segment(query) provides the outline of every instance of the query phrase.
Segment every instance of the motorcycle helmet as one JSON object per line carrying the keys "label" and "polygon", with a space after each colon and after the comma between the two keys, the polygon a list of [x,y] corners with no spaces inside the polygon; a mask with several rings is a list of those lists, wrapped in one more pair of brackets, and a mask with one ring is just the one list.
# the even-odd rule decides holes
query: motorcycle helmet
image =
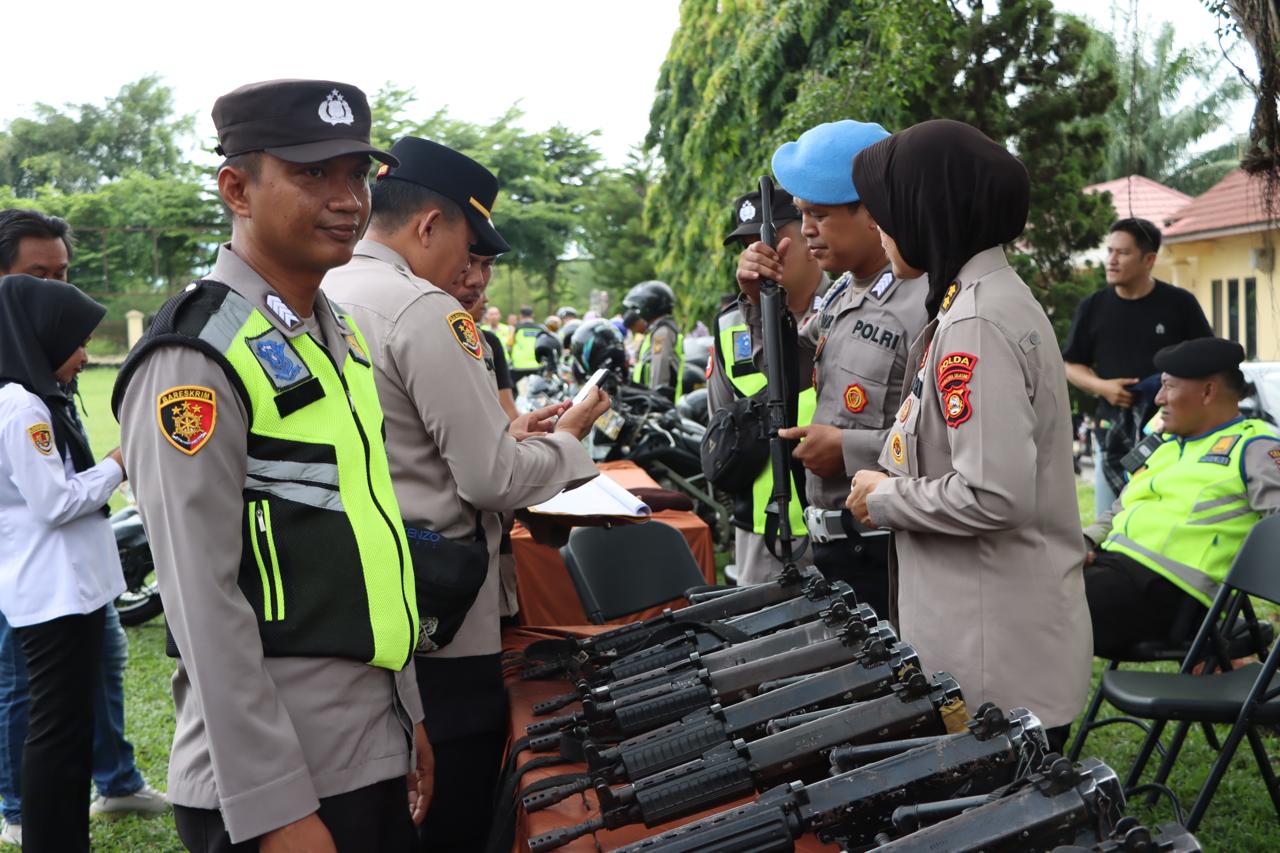
{"label": "motorcycle helmet", "polygon": [[573,335],[582,324],[582,320],[576,318],[572,318],[565,322],[560,331],[560,337],[566,351],[571,351]]}
{"label": "motorcycle helmet", "polygon": [[610,321],[599,319],[584,322],[578,327],[571,340],[572,365],[575,378],[578,382],[585,382],[597,369],[606,368],[620,372],[626,369],[626,355],[622,337]]}
{"label": "motorcycle helmet", "polygon": [[627,329],[633,329],[638,318],[650,323],[673,312],[675,301],[673,290],[665,283],[657,280],[648,280],[640,283],[632,287],[623,299],[624,314],[623,321]]}
{"label": "motorcycle helmet", "polygon": [[563,346],[560,338],[548,331],[541,331],[537,336],[534,346],[535,357],[540,364],[554,364],[558,362],[563,350]]}

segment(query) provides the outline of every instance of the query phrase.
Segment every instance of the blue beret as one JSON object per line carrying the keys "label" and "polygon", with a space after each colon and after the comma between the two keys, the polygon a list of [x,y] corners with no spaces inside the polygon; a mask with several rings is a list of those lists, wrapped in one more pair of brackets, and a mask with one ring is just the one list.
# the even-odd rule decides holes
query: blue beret
{"label": "blue beret", "polygon": [[856,155],[865,148],[891,135],[877,123],[865,123],[847,119],[818,125],[805,132],[796,141],[783,144],[772,156],[772,169],[778,182],[796,198],[816,204],[833,205],[858,201],[860,197],[852,178],[852,164]]}

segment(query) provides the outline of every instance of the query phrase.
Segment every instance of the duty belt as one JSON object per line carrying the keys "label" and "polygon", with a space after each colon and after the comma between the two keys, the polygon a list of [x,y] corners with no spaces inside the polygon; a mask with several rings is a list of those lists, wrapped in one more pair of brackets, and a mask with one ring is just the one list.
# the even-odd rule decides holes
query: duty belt
{"label": "duty belt", "polygon": [[815,543],[825,543],[852,538],[877,538],[890,535],[890,531],[865,527],[856,521],[847,509],[835,510],[824,510],[810,505],[804,511],[804,520],[810,536]]}

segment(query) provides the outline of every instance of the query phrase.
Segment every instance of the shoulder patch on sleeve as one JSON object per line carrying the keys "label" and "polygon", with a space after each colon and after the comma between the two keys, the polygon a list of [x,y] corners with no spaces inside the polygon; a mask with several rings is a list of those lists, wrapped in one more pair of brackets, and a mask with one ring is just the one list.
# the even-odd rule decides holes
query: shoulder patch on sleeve
{"label": "shoulder patch on sleeve", "polygon": [[53,449],[54,443],[51,428],[49,424],[44,422],[39,422],[29,427],[27,431],[33,445],[37,451],[43,455],[47,456],[51,454]]}
{"label": "shoulder patch on sleeve", "polygon": [[187,455],[194,455],[208,442],[216,425],[216,391],[202,386],[177,386],[162,392],[157,399],[157,415],[159,428],[168,442],[179,451]]}
{"label": "shoulder patch on sleeve", "polygon": [[942,357],[937,364],[937,388],[941,397],[944,419],[949,428],[957,428],[972,417],[973,411],[969,385],[978,361],[977,357],[969,353],[961,352],[952,352]]}
{"label": "shoulder patch on sleeve", "polygon": [[477,360],[481,360],[483,356],[483,350],[480,338],[473,319],[468,312],[460,310],[451,313],[446,317],[446,321],[453,336],[464,351]]}

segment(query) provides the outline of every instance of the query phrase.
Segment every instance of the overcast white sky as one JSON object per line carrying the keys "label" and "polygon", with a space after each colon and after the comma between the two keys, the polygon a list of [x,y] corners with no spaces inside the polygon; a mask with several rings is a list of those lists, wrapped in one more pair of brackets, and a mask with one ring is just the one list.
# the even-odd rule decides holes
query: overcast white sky
{"label": "overcast white sky", "polygon": [[[69,0],[56,4],[15,0],[5,3],[4,81],[0,88],[0,124],[29,113],[33,103],[100,102],[125,84],[149,73],[159,73],[174,90],[179,112],[196,114],[200,147],[212,148],[213,129],[208,113],[215,97],[245,82],[280,77],[320,77],[354,83],[371,94],[387,80],[417,90],[417,112],[424,116],[445,105],[454,117],[476,122],[490,121],[518,99],[526,112],[525,126],[536,130],[560,122],[579,131],[600,130],[596,143],[611,164],[620,165],[646,132],[657,73],[678,22],[678,0],[491,0],[394,2],[368,5],[317,0],[288,3],[236,0],[210,4],[147,0]],[[1172,20],[1184,42],[1212,40],[1212,20],[1197,0],[1139,0],[1139,16],[1148,22]],[[1112,5],[1108,0],[1057,0],[1057,6],[1108,25]],[[1247,131],[1248,108],[1233,110],[1232,131]]]}

